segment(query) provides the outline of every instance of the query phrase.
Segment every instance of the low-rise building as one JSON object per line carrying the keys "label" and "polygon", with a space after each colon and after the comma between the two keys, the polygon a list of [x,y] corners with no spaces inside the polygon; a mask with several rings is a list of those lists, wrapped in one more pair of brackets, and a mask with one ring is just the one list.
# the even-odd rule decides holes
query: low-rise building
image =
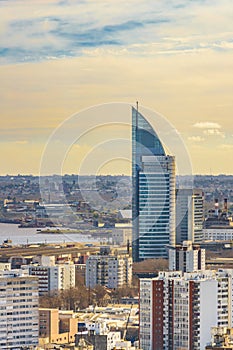
{"label": "low-rise building", "polygon": [[127,245],[129,242],[131,245],[132,239],[132,227],[128,227],[130,228],[116,228],[112,230],[112,243],[116,245]]}
{"label": "low-rise building", "polygon": [[115,350],[141,350],[138,347],[132,346],[131,342],[129,341],[122,340],[117,342],[116,341],[116,345],[114,349]]}
{"label": "low-rise building", "polygon": [[7,271],[11,270],[11,263],[0,262],[0,271]]}
{"label": "low-rise building", "polygon": [[67,311],[55,309],[41,308],[39,310],[39,329],[40,345],[42,346],[46,344],[67,344],[75,341],[75,335],[78,330],[78,319],[73,311]]}
{"label": "low-rise building", "polygon": [[90,306],[84,310],[77,312],[79,320],[78,329],[80,335],[92,331],[96,334],[105,334],[111,331],[121,331],[121,336],[127,340],[131,339],[138,340],[138,328],[139,324],[138,319],[138,305],[109,304],[105,307],[96,307]]}
{"label": "low-rise building", "polygon": [[233,226],[211,226],[213,227],[204,228],[203,231],[204,240],[207,241],[229,241],[233,240]]}
{"label": "low-rise building", "polygon": [[217,350],[233,350],[233,328],[221,327],[213,327],[211,331],[211,343],[206,346],[205,349],[208,350],[214,349]]}
{"label": "low-rise building", "polygon": [[90,331],[86,334],[80,333],[82,334],[76,334],[76,338],[75,343],[77,346],[81,338],[85,339],[88,343],[93,345],[95,350],[113,350],[115,347],[117,342],[121,340],[121,333],[116,331],[106,331],[106,332],[102,334],[98,334],[93,330],[94,331]]}

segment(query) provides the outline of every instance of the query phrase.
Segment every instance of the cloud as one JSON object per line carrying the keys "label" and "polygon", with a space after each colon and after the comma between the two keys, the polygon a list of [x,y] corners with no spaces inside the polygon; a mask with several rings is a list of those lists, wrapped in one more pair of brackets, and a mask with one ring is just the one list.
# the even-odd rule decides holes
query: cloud
{"label": "cloud", "polygon": [[214,122],[197,122],[192,126],[198,129],[201,129],[203,133],[203,135],[208,136],[219,136],[223,138],[225,138],[225,133],[219,130],[223,127],[218,123]]}
{"label": "cloud", "polygon": [[219,136],[223,138],[225,138],[225,134],[224,133],[219,131],[219,129],[206,129],[202,132],[206,135],[209,136]]}
{"label": "cloud", "polygon": [[217,123],[213,122],[198,122],[193,125],[195,128],[204,129],[220,129],[221,127],[221,125]]}
{"label": "cloud", "polygon": [[[208,0],[194,1],[180,0],[178,4],[176,0],[170,1],[134,0],[127,2],[120,0],[116,2],[112,0],[100,0],[97,4],[91,0],[80,1],[60,0],[54,0],[31,2],[29,7],[26,0],[12,0],[0,2],[0,8],[3,14],[1,22],[0,35],[1,46],[0,51],[1,63],[37,61],[68,57],[77,57],[96,54],[103,56],[111,51],[111,55],[118,55],[122,53],[133,56],[179,55],[198,54],[204,51],[233,52],[232,29],[232,19],[229,13],[230,0],[223,0],[219,2],[213,2]],[[97,52],[96,48],[104,48]]]}

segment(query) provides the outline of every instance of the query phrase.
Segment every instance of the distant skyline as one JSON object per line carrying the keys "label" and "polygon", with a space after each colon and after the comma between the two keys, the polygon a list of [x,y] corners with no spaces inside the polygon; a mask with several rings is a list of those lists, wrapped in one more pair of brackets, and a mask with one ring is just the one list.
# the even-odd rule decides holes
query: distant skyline
{"label": "distant skyline", "polygon": [[[233,5],[231,0],[174,0],[168,1],[136,0],[126,1],[101,0],[97,1],[85,0],[40,0],[33,2],[26,0],[1,0],[0,5],[1,16],[0,31],[0,71],[1,83],[0,90],[1,124],[0,136],[1,150],[1,174],[38,174],[43,151],[52,132],[71,115],[89,107],[103,103],[120,102],[132,104],[139,100],[140,104],[160,113],[171,123],[183,139],[189,153],[194,173],[201,174],[233,174],[232,156],[233,148],[232,103],[233,89]],[[74,173],[76,169],[77,153],[68,162],[64,172]],[[119,173],[119,162],[106,165],[103,172]],[[88,141],[84,144],[76,145],[82,155],[89,151],[92,146]],[[126,174],[130,162],[122,160],[120,167]]]}

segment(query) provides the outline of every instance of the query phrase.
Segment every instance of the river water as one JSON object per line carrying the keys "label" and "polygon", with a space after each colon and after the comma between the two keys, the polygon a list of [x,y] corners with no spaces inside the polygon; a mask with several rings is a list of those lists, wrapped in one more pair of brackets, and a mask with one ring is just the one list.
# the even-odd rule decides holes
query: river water
{"label": "river water", "polygon": [[0,223],[0,244],[5,240],[10,239],[14,245],[23,244],[47,243],[54,243],[77,242],[89,242],[91,243],[99,241],[97,238],[90,237],[89,235],[85,235],[73,233],[51,234],[41,234],[36,232],[38,232],[36,228],[18,228],[18,225],[14,224],[10,224]]}

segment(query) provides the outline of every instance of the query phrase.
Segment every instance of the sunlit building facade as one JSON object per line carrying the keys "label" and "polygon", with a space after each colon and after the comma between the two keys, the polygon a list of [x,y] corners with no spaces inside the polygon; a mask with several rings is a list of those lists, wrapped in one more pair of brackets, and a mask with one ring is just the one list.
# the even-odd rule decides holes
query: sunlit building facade
{"label": "sunlit building facade", "polygon": [[45,294],[51,291],[63,290],[68,289],[75,287],[75,264],[61,264],[59,265],[49,266],[41,265],[43,266],[37,265],[31,265],[24,267],[28,271],[30,276],[36,276],[38,279],[38,288],[40,296]]}
{"label": "sunlit building facade", "polygon": [[86,266],[86,287],[94,288],[96,285],[100,285],[105,286],[111,289],[120,288],[126,285],[131,285],[132,279],[132,258],[128,255],[125,254],[121,255],[92,255],[87,259]]}
{"label": "sunlit building facade", "polygon": [[167,272],[160,272],[157,278],[151,278],[140,279],[139,298],[139,333],[140,347],[144,350],[179,350],[183,349],[190,350],[202,350],[211,340],[211,327],[232,327],[232,303],[233,299],[232,290],[232,270],[219,270],[218,272],[209,270],[183,274],[181,271]]}
{"label": "sunlit building facade", "polygon": [[183,245],[169,246],[168,250],[169,252],[169,269],[170,271],[174,271],[191,272],[201,270],[205,270],[205,249],[203,249],[197,244],[192,243],[192,241],[183,241]]}
{"label": "sunlit building facade", "polygon": [[7,350],[11,349],[14,350],[30,348],[31,349],[35,349],[38,344],[38,332],[39,328],[38,323],[38,282],[36,277],[28,276],[27,272],[20,270],[12,270],[8,271],[1,271],[0,274],[0,350]]}
{"label": "sunlit building facade", "polygon": [[181,244],[185,241],[191,241],[195,243],[200,243],[203,239],[203,231],[204,209],[204,192],[200,189],[185,189],[181,188],[176,190],[176,243]]}

